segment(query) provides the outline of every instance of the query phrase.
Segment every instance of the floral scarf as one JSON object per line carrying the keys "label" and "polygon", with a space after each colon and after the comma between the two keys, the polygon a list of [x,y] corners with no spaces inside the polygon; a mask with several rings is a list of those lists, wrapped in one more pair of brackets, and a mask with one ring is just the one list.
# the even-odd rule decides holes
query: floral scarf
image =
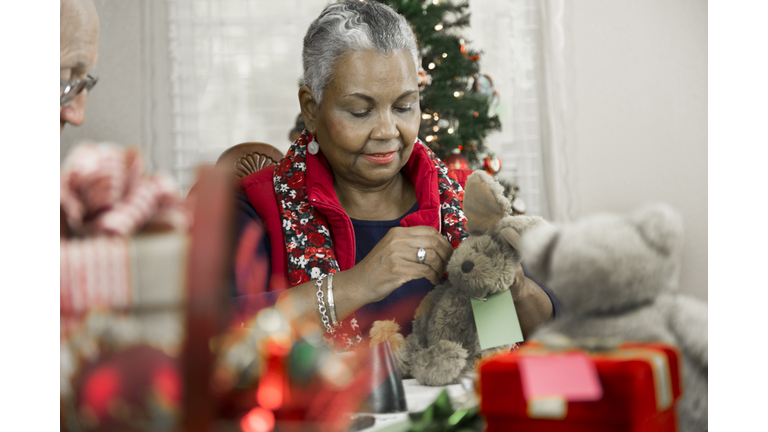
{"label": "floral scarf", "polygon": [[[288,260],[288,277],[292,287],[318,278],[323,274],[336,273],[340,271],[334,252],[326,217],[308,202],[306,187],[306,157],[307,145],[310,140],[310,134],[305,130],[293,144],[274,170],[273,182],[277,199],[279,203]],[[423,146],[437,170],[441,207],[441,232],[455,249],[467,236],[465,225],[466,221],[461,206],[464,191],[445,165],[436,157],[432,151],[417,139],[415,145]],[[354,348],[363,340],[355,316],[352,314],[343,320],[326,336],[331,344],[339,348]]]}

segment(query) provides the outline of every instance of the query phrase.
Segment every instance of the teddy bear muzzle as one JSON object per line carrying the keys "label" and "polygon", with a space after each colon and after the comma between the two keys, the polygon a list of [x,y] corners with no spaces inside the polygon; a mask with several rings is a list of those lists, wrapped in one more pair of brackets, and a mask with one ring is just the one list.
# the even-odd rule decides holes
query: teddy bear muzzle
{"label": "teddy bear muzzle", "polygon": [[467,273],[471,272],[474,267],[474,262],[467,260],[468,261],[464,261],[461,266],[461,269],[463,273]]}

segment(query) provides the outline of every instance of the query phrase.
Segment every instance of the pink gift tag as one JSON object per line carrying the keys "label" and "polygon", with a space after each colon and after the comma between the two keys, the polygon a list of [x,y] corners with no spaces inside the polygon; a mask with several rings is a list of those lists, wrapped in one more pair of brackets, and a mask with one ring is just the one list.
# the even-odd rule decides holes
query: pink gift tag
{"label": "pink gift tag", "polygon": [[570,402],[593,401],[601,399],[603,392],[594,363],[583,352],[570,352],[561,354],[537,355],[522,355],[517,358],[521,377],[523,394],[526,400],[531,400],[552,397],[560,397]]}

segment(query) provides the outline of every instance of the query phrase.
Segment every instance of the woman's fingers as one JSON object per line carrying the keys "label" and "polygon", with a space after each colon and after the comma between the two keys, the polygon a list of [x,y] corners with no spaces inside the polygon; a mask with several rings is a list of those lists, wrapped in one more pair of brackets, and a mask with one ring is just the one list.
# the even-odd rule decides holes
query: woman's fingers
{"label": "woman's fingers", "polygon": [[416,262],[408,262],[403,264],[398,270],[402,275],[406,276],[406,280],[413,280],[423,278],[428,279],[432,284],[437,285],[439,282],[442,272],[431,265],[423,264]]}
{"label": "woman's fingers", "polygon": [[[391,229],[387,234],[356,267],[366,275],[367,283],[376,287],[374,296],[383,298],[392,291],[408,281],[422,278],[426,278],[433,284],[438,284],[453,250],[449,242],[432,227],[418,226],[416,227],[399,227]],[[423,262],[419,261],[418,252],[420,248],[424,248],[425,254]]]}
{"label": "woman's fingers", "polygon": [[[453,252],[453,248],[447,240],[433,228],[421,226],[416,227],[400,228],[393,228],[387,236],[391,236],[390,243],[397,252],[401,259],[407,262],[414,263],[430,268],[435,275],[435,280],[439,281],[440,276],[442,275],[449,259]],[[424,257],[423,261],[419,260],[419,250],[424,249]],[[423,267],[421,271],[427,271]],[[430,278],[432,276],[421,276]]]}

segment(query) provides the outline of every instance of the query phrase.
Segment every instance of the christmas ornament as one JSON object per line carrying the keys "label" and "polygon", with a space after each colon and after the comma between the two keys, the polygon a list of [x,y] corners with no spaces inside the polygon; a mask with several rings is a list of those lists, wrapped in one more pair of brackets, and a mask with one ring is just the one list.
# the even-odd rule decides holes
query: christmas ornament
{"label": "christmas ornament", "polygon": [[431,84],[432,82],[432,76],[427,73],[423,69],[422,67],[418,72],[419,80],[418,86],[421,87],[425,87]]}
{"label": "christmas ornament", "polygon": [[448,157],[446,157],[443,161],[446,166],[451,169],[469,169],[469,161],[463,156],[458,148],[454,148]]}
{"label": "christmas ornament", "polygon": [[491,117],[495,116],[497,106],[498,106],[500,98],[498,92],[495,90],[492,79],[488,75],[480,74],[475,75],[475,80],[472,87],[475,93],[484,95],[489,99],[488,106],[488,117]]}
{"label": "christmas ornament", "polygon": [[515,214],[525,214],[526,210],[526,206],[523,200],[518,196],[516,196],[512,202],[512,208]]}
{"label": "christmas ornament", "polygon": [[484,159],[483,163],[483,167],[485,171],[492,175],[493,175],[499,172],[501,168],[501,160],[493,153],[489,153]]}
{"label": "christmas ornament", "polygon": [[460,41],[460,50],[465,58],[467,58],[473,62],[476,62],[481,57],[478,55],[469,56],[467,53],[465,42],[463,38],[461,38]]}

